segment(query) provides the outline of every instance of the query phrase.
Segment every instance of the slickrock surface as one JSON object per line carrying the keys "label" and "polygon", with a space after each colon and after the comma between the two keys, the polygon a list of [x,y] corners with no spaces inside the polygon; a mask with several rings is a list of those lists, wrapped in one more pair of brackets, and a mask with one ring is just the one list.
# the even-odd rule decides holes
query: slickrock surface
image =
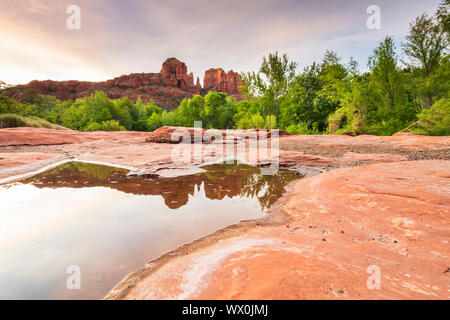
{"label": "slickrock surface", "polygon": [[[0,129],[0,181],[5,178],[38,170],[58,162],[82,155],[86,156],[86,160],[103,161],[107,160],[119,165],[127,165],[124,156],[117,155],[103,159],[103,156],[92,157],[93,153],[101,153],[110,148],[119,148],[124,145],[133,144],[136,146],[144,140],[148,133],[138,132],[82,132],[70,130],[56,130],[40,128],[19,127],[15,128]],[[115,161],[118,158],[123,161]]]}
{"label": "slickrock surface", "polygon": [[[181,146],[169,143],[175,127],[163,127],[152,133],[140,132],[82,132],[71,130],[58,130],[35,128],[16,128],[0,129],[0,162],[0,179],[36,170],[65,159],[76,158],[80,160],[105,162],[129,167],[138,173],[151,175],[164,172],[163,176],[171,176],[196,172],[196,168],[178,163],[173,158],[173,149]],[[356,137],[327,135],[311,136],[293,136],[279,130],[279,164],[281,168],[288,168],[304,174],[313,174],[339,167],[350,167],[382,162],[435,159],[450,160],[450,137],[427,137],[411,135],[402,135],[390,137],[360,136]],[[220,154],[216,154],[207,143],[203,148],[202,154],[205,162],[221,161]],[[212,137],[216,134],[222,135],[226,142],[226,132],[222,130],[214,130],[207,139],[203,135],[202,140],[215,143]],[[234,131],[233,143],[249,134],[241,130]],[[192,137],[194,128],[184,128]],[[191,149],[188,144],[184,149]],[[204,130],[198,129],[205,134]]]}
{"label": "slickrock surface", "polygon": [[[335,299],[448,299],[450,295],[449,247],[450,233],[449,223],[450,219],[450,163],[446,161],[418,161],[378,164],[356,168],[338,169],[313,177],[297,181],[279,209],[266,219],[261,221],[241,223],[172,252],[149,264],[147,268],[131,275],[108,295],[110,299]],[[367,283],[369,276],[366,271],[372,266],[380,269],[380,289],[369,289]]]}
{"label": "slickrock surface", "polygon": [[[175,299],[190,298],[217,299],[221,298],[238,299],[443,299],[450,299],[450,217],[450,137],[426,137],[404,134],[391,137],[357,136],[280,136],[280,166],[304,172],[311,168],[311,176],[289,184],[291,191],[278,202],[266,218],[255,221],[245,221],[188,244],[149,263],[148,267],[131,275],[107,296],[112,299]],[[26,174],[64,160],[75,159],[100,162],[129,167],[133,172],[167,176],[189,173],[195,167],[177,164],[171,153],[182,144],[145,142],[150,133],[136,132],[102,132],[84,133],[75,131],[28,128],[0,129],[0,184],[19,174]],[[369,266],[379,268],[381,275],[380,289],[368,289]],[[215,154],[210,154],[205,157],[209,161],[219,160]]]}
{"label": "slickrock surface", "polygon": [[392,136],[377,136],[363,135],[354,137],[339,135],[299,135],[287,137],[280,140],[280,149],[306,153],[331,158],[337,160],[341,166],[351,166],[367,164],[377,162],[388,162],[408,160],[429,160],[433,159],[450,160],[450,137],[441,137],[421,136],[410,134],[399,134]]}
{"label": "slickrock surface", "polygon": [[[247,138],[258,139],[259,137],[262,139],[269,139],[275,131],[278,137],[292,136],[292,135],[283,130],[261,130],[257,129],[241,130],[221,130],[213,129],[207,130],[200,128],[191,128],[167,126],[163,126],[148,134],[146,138],[146,142],[165,143],[196,142],[195,140],[206,143],[211,143],[220,138],[220,144],[224,141],[227,143],[235,142]],[[184,137],[185,134],[187,138]]]}
{"label": "slickrock surface", "polygon": [[17,127],[19,128],[12,128],[0,129],[0,147],[28,145],[32,146],[39,145],[47,145],[70,144],[99,140],[120,141],[129,141],[131,139],[136,139],[140,141],[148,135],[148,133],[127,131],[121,132],[104,132],[100,131],[94,132],[83,132],[72,130],[56,130],[40,128]]}

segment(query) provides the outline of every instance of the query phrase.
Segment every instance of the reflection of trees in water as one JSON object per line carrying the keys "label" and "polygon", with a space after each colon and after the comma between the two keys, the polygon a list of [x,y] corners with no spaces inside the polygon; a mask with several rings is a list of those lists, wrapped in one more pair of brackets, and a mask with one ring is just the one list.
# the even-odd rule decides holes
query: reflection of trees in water
{"label": "reflection of trees in water", "polygon": [[23,182],[27,183],[39,180],[43,178],[61,174],[65,171],[79,172],[83,172],[92,178],[99,180],[105,180],[110,177],[112,173],[116,172],[120,172],[126,174],[129,170],[112,167],[104,165],[100,165],[88,163],[81,162],[71,161],[58,166],[49,170],[27,179]]}
{"label": "reflection of trees in water", "polygon": [[243,197],[257,197],[263,209],[269,208],[273,203],[281,197],[284,192],[286,192],[285,187],[289,182],[298,178],[299,177],[290,172],[280,172],[275,175],[267,175],[253,174],[244,182],[242,184],[240,195]]}
{"label": "reflection of trees in water", "polygon": [[[285,186],[291,181],[300,177],[291,172],[281,171],[274,175],[261,175],[259,168],[254,167],[238,163],[233,164],[217,164],[203,167],[207,172],[201,174],[209,180],[205,185],[205,192],[207,196],[213,199],[220,199],[225,196],[232,197],[237,196],[251,198],[257,197],[260,203],[262,209],[269,208],[276,200],[280,198],[285,191]],[[225,187],[227,192],[221,192]],[[215,191],[207,190],[212,187]],[[216,197],[211,197],[215,193]],[[217,197],[219,194],[221,197]]]}
{"label": "reflection of trees in water", "polygon": [[157,195],[162,196],[167,207],[176,209],[188,203],[190,195],[194,195],[196,191],[201,191],[202,185],[207,198],[220,200],[226,197],[232,198],[238,196],[244,198],[258,198],[262,209],[269,208],[285,191],[285,186],[291,181],[299,177],[289,172],[280,172],[275,175],[261,175],[258,168],[240,164],[220,164],[203,167],[208,171],[199,174],[172,178],[153,178],[147,179],[126,177],[126,170],[100,165],[75,162],[70,162],[57,167],[28,179],[23,183],[29,183],[41,188],[45,187],[56,188],[60,187],[77,188],[100,186],[107,187],[127,193],[142,195]]}

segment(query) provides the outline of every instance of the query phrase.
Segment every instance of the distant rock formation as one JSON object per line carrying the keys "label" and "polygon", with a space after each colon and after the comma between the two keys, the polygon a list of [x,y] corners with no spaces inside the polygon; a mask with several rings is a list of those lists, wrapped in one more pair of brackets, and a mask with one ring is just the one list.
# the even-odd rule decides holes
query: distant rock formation
{"label": "distant rock formation", "polygon": [[221,68],[212,68],[205,72],[204,80],[204,84],[203,88],[207,90],[212,90],[218,92],[224,92],[233,95],[240,94],[239,87],[243,85],[240,75],[232,70],[226,72]]}
{"label": "distant rock formation", "polygon": [[186,64],[173,57],[165,60],[159,73],[138,73],[125,75],[101,82],[93,82],[72,80],[66,81],[40,80],[34,80],[25,85],[18,85],[7,89],[6,93],[13,98],[23,101],[30,89],[41,94],[52,95],[62,100],[75,99],[87,96],[98,91],[103,91],[111,99],[121,98],[126,96],[135,102],[139,97],[145,102],[151,99],[159,106],[171,110],[177,107],[184,98],[193,96],[197,94],[205,94],[210,91],[224,92],[233,96],[239,100],[242,99],[238,88],[242,83],[239,74],[231,70],[227,74],[222,68],[206,70],[203,89],[198,76],[195,85],[193,72],[188,74]]}
{"label": "distant rock formation", "polygon": [[193,90],[194,86],[193,78],[193,74],[191,72],[188,76],[187,71],[187,67],[185,63],[180,61],[175,58],[168,58],[163,64],[160,73],[165,84],[169,86],[177,87],[184,90]]}

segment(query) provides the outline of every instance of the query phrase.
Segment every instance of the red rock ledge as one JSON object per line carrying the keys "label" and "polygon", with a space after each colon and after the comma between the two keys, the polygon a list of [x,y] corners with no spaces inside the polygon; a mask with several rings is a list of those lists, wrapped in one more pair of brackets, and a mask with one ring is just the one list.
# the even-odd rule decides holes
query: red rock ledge
{"label": "red rock ledge", "polygon": [[[450,219],[450,161],[416,161],[377,164],[354,168],[338,169],[316,176],[295,182],[289,195],[283,199],[284,203],[265,220],[243,223],[226,229],[172,252],[149,264],[147,268],[131,275],[108,295],[108,299],[449,299],[450,265],[449,261]],[[369,275],[366,270],[371,266],[377,266],[380,271],[380,289],[368,289],[367,282]]]}
{"label": "red rock ledge", "polygon": [[[450,264],[449,260],[450,222],[450,137],[426,137],[410,135],[398,135],[391,137],[360,136],[354,137],[323,135],[319,136],[288,136],[280,138],[280,166],[294,168],[305,166],[319,167],[329,171],[291,183],[291,192],[281,199],[266,219],[244,222],[219,231],[167,254],[149,263],[148,267],[131,275],[108,295],[108,299],[385,299],[450,299]],[[74,158],[87,161],[99,161],[151,171],[159,169],[176,170],[180,169],[170,156],[174,144],[144,142],[149,133],[137,132],[101,132],[85,133],[76,131],[27,128],[0,129],[0,181],[43,168],[59,161]],[[376,265],[380,271],[380,289],[369,289],[367,269]]]}

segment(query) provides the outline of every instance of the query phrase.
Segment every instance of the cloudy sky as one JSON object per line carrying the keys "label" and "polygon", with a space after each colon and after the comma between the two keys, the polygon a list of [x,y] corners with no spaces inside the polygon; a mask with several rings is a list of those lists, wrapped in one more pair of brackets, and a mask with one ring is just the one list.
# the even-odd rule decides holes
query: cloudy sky
{"label": "cloudy sky", "polygon": [[[218,0],[0,0],[0,80],[11,84],[26,83],[34,79],[71,80],[69,79],[100,81],[124,74],[136,72],[159,72],[162,62],[168,57],[175,57],[187,64],[188,70],[201,79],[206,69],[216,67],[242,72],[256,70],[260,64],[263,56],[275,51],[286,53],[293,60],[299,62],[301,68],[321,58],[326,49],[336,50],[345,61],[352,55],[360,64],[361,68],[366,69],[367,58],[379,41],[387,35],[393,36],[399,45],[407,32],[409,22],[422,12],[434,13],[440,0]],[[370,5],[377,5],[381,11],[381,30],[369,30],[365,24],[369,16],[366,11]],[[70,15],[65,12],[70,5],[78,5],[81,11],[81,29],[69,30],[66,22]]]}

